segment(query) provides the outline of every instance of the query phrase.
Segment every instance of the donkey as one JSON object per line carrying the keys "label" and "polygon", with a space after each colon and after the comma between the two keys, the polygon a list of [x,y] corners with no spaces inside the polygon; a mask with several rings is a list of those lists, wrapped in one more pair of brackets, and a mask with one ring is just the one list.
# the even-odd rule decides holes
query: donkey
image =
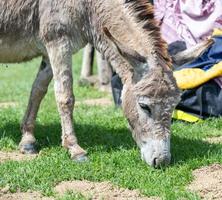
{"label": "donkey", "polygon": [[88,43],[92,44],[109,61],[121,78],[123,84],[122,105],[124,114],[128,121],[133,137],[140,149],[142,158],[148,164],[155,167],[162,165],[169,164],[171,156],[170,151],[170,131],[171,117],[173,110],[180,98],[180,93],[171,70],[171,60],[167,52],[166,43],[161,39],[159,27],[154,19],[153,9],[147,0],[29,0],[0,0],[0,39],[1,43],[0,56],[0,62],[5,63],[23,62],[42,55],[42,62],[32,88],[28,106],[21,128],[23,135],[19,146],[22,153],[33,153],[35,149],[34,124],[40,103],[46,93],[50,81],[54,76],[54,88],[57,105],[61,120],[62,130],[62,145],[70,152],[72,160],[83,161],[87,159],[85,150],[80,147],[77,141],[73,125],[73,114],[74,102],[72,69],[72,55]]}

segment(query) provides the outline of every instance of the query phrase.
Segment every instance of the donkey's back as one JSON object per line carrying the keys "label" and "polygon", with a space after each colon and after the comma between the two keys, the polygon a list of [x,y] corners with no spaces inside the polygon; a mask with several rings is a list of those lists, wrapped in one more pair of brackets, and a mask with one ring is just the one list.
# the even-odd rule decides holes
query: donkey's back
{"label": "donkey's back", "polygon": [[1,46],[0,51],[0,62],[19,62],[28,60],[41,54],[39,50],[38,51],[36,37],[39,27],[38,5],[39,1],[37,0],[0,0],[0,42]]}
{"label": "donkey's back", "polygon": [[44,38],[48,40],[54,39],[61,34],[65,33],[75,40],[73,47],[76,51],[83,47],[87,42],[85,37],[83,37],[85,28],[83,26],[86,22],[85,18],[81,11],[83,10],[84,4],[82,0],[11,0],[0,0],[0,42],[1,46],[0,51],[0,62],[19,62],[26,61],[38,56],[43,55],[47,56],[45,46],[43,39]]}

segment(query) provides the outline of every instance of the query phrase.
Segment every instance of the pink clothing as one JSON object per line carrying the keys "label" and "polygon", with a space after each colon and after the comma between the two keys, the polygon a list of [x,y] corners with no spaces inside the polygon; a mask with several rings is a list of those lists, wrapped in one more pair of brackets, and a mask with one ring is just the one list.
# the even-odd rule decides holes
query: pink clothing
{"label": "pink clothing", "polygon": [[[196,44],[205,39],[211,35],[214,28],[218,28],[222,29],[222,0],[154,0],[155,13],[156,19],[160,21],[161,25],[161,29],[162,35],[168,44],[174,42],[178,40],[182,40],[186,43],[187,47],[192,46]],[[222,77],[217,77],[219,78],[214,79],[222,89]]]}
{"label": "pink clothing", "polygon": [[163,37],[167,42],[167,43],[171,43],[177,40],[181,40],[185,41],[188,47],[196,44],[212,34],[213,28],[222,28],[222,0],[154,0],[155,12],[156,17],[161,23],[161,29]]}

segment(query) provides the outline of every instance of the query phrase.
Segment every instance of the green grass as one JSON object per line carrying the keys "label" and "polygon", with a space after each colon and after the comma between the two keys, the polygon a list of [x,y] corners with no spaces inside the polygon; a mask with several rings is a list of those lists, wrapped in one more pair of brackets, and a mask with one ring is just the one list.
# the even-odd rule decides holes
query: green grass
{"label": "green grass", "polygon": [[[170,200],[179,199],[200,199],[197,195],[193,194],[186,190],[186,186],[192,181],[192,170],[213,163],[222,163],[222,145],[218,144],[210,144],[202,140],[207,137],[222,135],[222,119],[212,119],[196,124],[189,124],[175,121],[172,126],[172,163],[169,167],[159,170],[148,167],[140,158],[140,154],[127,128],[127,124],[121,111],[111,106],[106,108],[100,107],[90,107],[81,105],[76,108],[74,114],[75,119],[74,123],[79,141],[82,147],[88,151],[90,160],[88,162],[79,164],[71,161],[67,152],[60,146],[61,142],[60,135],[61,129],[52,86],[51,83],[48,93],[41,106],[37,120],[35,132],[40,152],[40,156],[33,160],[20,162],[12,161],[8,161],[0,165],[0,188],[10,184],[11,191],[14,192],[18,189],[22,191],[32,190],[41,192],[45,195],[54,195],[53,188],[57,183],[67,180],[72,180],[109,181],[118,186],[131,189],[139,189],[142,194],[149,196],[158,196],[164,199]],[[7,67],[0,65],[0,102],[18,102],[18,106],[12,108],[0,109],[0,150],[6,150],[8,151],[18,149],[18,144],[21,138],[19,126],[26,107],[31,86],[37,72],[40,59],[36,59],[29,63],[10,65]],[[96,90],[90,87],[81,88],[76,85],[80,72],[81,56],[78,55],[73,58],[74,62],[74,79],[75,84],[74,88],[76,99],[79,100],[87,98],[99,98],[107,95]],[[61,199],[84,199],[81,195],[73,193],[68,193]]]}
{"label": "green grass", "polygon": [[87,200],[83,195],[76,193],[72,192],[68,192],[63,196],[55,199],[58,200]]}

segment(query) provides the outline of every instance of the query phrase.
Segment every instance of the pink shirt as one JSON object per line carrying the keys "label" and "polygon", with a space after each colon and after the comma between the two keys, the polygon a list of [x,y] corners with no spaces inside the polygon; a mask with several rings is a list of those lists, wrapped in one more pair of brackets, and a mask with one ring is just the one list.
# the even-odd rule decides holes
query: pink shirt
{"label": "pink shirt", "polygon": [[161,31],[164,39],[169,43],[173,42],[177,40],[181,40],[185,41],[188,47],[194,45],[212,34],[213,28],[222,28],[222,0],[154,0],[155,11],[155,15],[158,20],[161,21]]}

